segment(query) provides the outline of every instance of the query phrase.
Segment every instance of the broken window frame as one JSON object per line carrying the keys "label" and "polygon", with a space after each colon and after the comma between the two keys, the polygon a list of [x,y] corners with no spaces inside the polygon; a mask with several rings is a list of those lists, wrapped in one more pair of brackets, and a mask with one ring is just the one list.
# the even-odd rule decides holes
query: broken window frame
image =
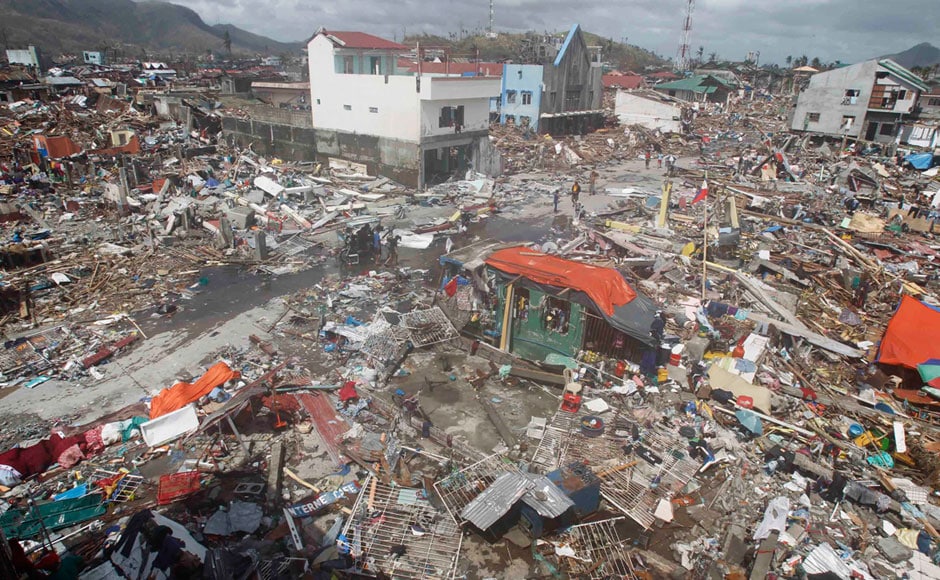
{"label": "broken window frame", "polygon": [[439,119],[439,128],[453,127],[457,126],[462,127],[464,126],[464,105],[459,105],[457,106],[447,106],[441,107]]}
{"label": "broken window frame", "polygon": [[507,90],[506,93],[506,103],[509,104],[514,104],[516,103],[516,99],[517,91],[513,90]]}
{"label": "broken window frame", "polygon": [[[571,327],[571,302],[566,300],[547,295],[543,297],[542,329],[563,336],[567,335]],[[565,316],[564,322],[560,329],[556,327],[554,317],[550,326],[547,316],[553,308],[563,312]]]}
{"label": "broken window frame", "polygon": [[858,97],[860,96],[860,89],[845,89],[842,101],[842,105],[856,105],[858,101]]}

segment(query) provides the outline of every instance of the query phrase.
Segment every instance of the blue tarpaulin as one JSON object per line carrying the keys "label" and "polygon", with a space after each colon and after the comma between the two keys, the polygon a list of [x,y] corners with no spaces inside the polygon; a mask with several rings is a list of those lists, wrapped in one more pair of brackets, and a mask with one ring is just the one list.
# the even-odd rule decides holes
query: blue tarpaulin
{"label": "blue tarpaulin", "polygon": [[917,154],[912,154],[908,155],[904,158],[906,162],[910,163],[915,169],[926,170],[932,166],[933,162],[933,154],[929,153],[921,153]]}

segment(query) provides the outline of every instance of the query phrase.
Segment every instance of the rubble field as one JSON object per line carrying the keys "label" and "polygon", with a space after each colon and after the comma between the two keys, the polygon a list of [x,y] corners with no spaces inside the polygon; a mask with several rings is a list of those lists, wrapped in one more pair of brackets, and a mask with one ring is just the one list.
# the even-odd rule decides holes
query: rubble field
{"label": "rubble field", "polygon": [[[470,171],[421,192],[341,166],[269,158],[230,145],[220,131],[186,131],[146,107],[113,97],[92,103],[64,99],[0,103],[0,229],[2,233],[0,391],[0,525],[19,571],[65,578],[592,578],[597,579],[940,578],[940,303],[937,299],[936,170],[914,170],[901,152],[793,135],[784,128],[788,97],[762,97],[698,111],[687,134],[665,134],[614,122],[588,135],[552,137],[496,125],[490,133],[507,170],[496,179]],[[216,112],[202,111],[201,123],[210,127]]]}

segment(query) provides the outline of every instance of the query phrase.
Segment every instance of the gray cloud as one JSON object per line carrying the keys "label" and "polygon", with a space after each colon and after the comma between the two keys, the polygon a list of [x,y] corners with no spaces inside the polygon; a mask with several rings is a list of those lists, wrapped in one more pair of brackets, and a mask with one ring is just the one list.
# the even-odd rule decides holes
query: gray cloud
{"label": "gray cloud", "polygon": [[[714,51],[724,58],[742,59],[748,51],[760,51],[762,62],[782,62],[786,55],[818,57],[825,61],[853,62],[900,50],[938,37],[937,0],[906,0],[902,3],[867,0],[698,0],[693,17],[692,50],[703,45],[706,55]],[[308,39],[319,26],[341,30],[359,30],[400,40],[404,32],[442,34],[484,27],[488,19],[488,1],[481,0],[471,3],[455,0],[347,0],[331,3],[296,0],[174,0],[197,11],[209,23],[229,23],[281,41]],[[588,31],[619,40],[626,37],[629,42],[670,58],[676,54],[686,0],[615,0],[574,5],[566,0],[496,0],[496,27],[503,32],[565,30],[575,21]]]}

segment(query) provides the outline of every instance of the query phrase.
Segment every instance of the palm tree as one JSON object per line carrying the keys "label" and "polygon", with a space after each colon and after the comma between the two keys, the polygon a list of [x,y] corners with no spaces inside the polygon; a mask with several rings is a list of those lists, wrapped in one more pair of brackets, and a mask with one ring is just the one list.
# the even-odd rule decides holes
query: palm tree
{"label": "palm tree", "polygon": [[232,42],[229,30],[226,29],[224,33],[223,40],[223,46],[230,55],[232,51]]}
{"label": "palm tree", "polygon": [[791,55],[787,55],[785,59],[785,64],[786,64],[788,68],[790,68],[793,62],[793,58]]}
{"label": "palm tree", "polygon": [[709,54],[709,58],[708,62],[713,63],[717,63],[717,61],[718,57],[717,52],[712,52],[710,53]]}
{"label": "palm tree", "polygon": [[704,52],[704,46],[700,45],[697,50],[696,53],[697,59],[699,63],[701,63]]}
{"label": "palm tree", "polygon": [[818,69],[821,68],[822,64],[819,58],[820,57],[814,57],[812,60],[811,66]]}

